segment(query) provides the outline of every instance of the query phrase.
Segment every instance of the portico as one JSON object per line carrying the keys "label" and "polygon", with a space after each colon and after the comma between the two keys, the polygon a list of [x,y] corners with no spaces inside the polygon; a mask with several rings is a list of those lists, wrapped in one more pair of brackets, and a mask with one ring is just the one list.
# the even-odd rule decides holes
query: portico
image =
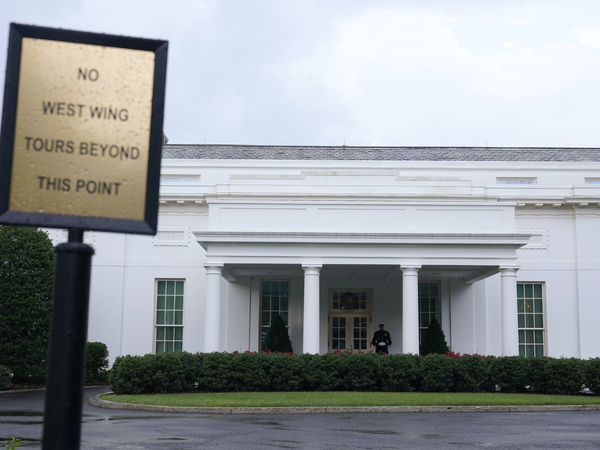
{"label": "portico", "polygon": [[[398,292],[394,299],[376,299],[380,310],[373,312],[381,317],[391,308],[397,308],[400,314],[391,325],[394,330],[402,329],[395,337],[395,352],[419,353],[419,307],[418,284],[420,278],[439,281],[453,279],[467,285],[501,272],[501,289],[502,355],[518,355],[518,338],[516,296],[516,249],[527,243],[530,236],[518,234],[476,234],[448,235],[438,234],[270,233],[204,232],[196,233],[196,239],[206,251],[205,351],[224,351],[224,335],[219,328],[223,306],[222,286],[244,277],[278,279],[292,276],[296,280],[302,280],[301,287],[295,286],[297,297],[291,297],[290,302],[296,302],[296,317],[290,318],[290,323],[301,328],[301,333],[295,330],[295,350],[304,353],[323,353],[328,351],[327,330],[327,299],[321,279],[325,274],[328,286],[352,283],[352,278],[371,276],[371,285],[394,285],[393,292]],[[258,324],[249,324],[249,349],[259,341]],[[353,268],[352,277],[341,278],[341,274],[348,272],[348,268]],[[449,317],[443,321],[449,329],[453,320]],[[260,319],[256,313],[253,320]]]}

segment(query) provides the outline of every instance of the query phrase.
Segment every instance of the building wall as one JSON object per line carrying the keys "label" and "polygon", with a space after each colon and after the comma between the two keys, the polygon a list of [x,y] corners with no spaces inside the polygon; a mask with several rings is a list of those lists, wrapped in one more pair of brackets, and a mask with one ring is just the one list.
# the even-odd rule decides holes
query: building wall
{"label": "building wall", "polygon": [[600,253],[600,240],[598,233],[600,220],[598,212],[595,208],[588,208],[577,211],[575,228],[576,232],[577,274],[577,285],[574,291],[578,300],[579,338],[581,357],[586,358],[599,356],[598,344],[598,328],[597,319],[600,315],[600,297],[598,287],[598,280],[600,280],[600,264],[598,260]]}
{"label": "building wall", "polygon": [[463,353],[475,354],[475,306],[476,300],[473,285],[467,285],[459,280],[450,280],[450,311],[452,323],[450,328],[452,347],[452,351]]}
{"label": "building wall", "polygon": [[[161,185],[159,231],[156,237],[86,232],[86,240],[94,246],[90,311],[89,340],[107,343],[112,361],[118,355],[151,353],[154,347],[155,279],[185,279],[184,350],[194,352],[204,350],[205,272],[206,250],[197,243],[193,232],[230,231],[321,233],[441,233],[469,235],[475,233],[532,234],[529,245],[517,251],[518,282],[543,282],[545,289],[546,346],[549,356],[600,356],[597,344],[600,335],[594,319],[600,315],[596,283],[600,276],[600,239],[596,236],[600,223],[600,186],[584,184],[585,178],[600,173],[598,163],[487,163],[336,161],[238,161],[234,164],[221,161],[163,160],[163,177],[185,176],[186,182],[167,181]],[[499,274],[470,284],[459,277],[440,277],[442,327],[453,350],[463,353],[501,354],[500,278]],[[259,350],[260,275],[243,274],[234,281],[221,280],[221,350]],[[402,350],[402,276],[385,277],[321,275],[321,352],[327,351],[327,294],[330,287],[369,287],[373,288],[373,323],[384,321],[393,338],[392,353]],[[297,275],[284,277],[291,281],[290,330],[295,352],[302,352],[304,282],[300,268]],[[524,177],[537,177],[536,185],[497,185],[497,177]],[[50,230],[55,243],[67,239],[62,230]],[[297,251],[309,256],[315,247],[303,246]],[[397,250],[381,248],[388,259]],[[464,254],[465,258],[482,259],[481,254]],[[344,253],[343,245],[326,250]],[[428,251],[434,256],[439,249],[433,248]]]}
{"label": "building wall", "polygon": [[524,208],[518,210],[517,227],[520,230],[542,233],[541,237],[532,249],[525,248],[518,251],[520,269],[517,274],[518,282],[542,282],[545,287],[545,309],[547,340],[546,352],[549,356],[560,357],[580,356],[579,332],[580,328],[579,320],[578,277],[577,233],[574,208],[569,205],[560,207]]}

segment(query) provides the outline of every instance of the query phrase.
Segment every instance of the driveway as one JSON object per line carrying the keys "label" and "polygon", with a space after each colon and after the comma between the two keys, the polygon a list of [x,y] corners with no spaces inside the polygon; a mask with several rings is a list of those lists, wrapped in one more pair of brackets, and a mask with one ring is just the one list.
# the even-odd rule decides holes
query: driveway
{"label": "driveway", "polygon": [[[107,388],[85,388],[81,449],[269,449],[457,449],[464,448],[533,449],[600,449],[600,411],[507,412],[449,413],[320,414],[270,414],[234,415],[172,414],[95,408],[87,403],[87,397],[107,391]],[[11,434],[20,438],[24,448],[39,448],[41,444],[44,391],[0,393],[0,438],[5,439]]]}

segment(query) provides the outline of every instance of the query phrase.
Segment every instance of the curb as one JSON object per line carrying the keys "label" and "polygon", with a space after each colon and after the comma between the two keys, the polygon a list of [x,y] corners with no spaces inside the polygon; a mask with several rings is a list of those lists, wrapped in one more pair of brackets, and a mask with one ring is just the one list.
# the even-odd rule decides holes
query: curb
{"label": "curb", "polygon": [[208,414],[297,414],[320,413],[408,413],[449,412],[535,412],[558,411],[600,411],[600,405],[533,405],[511,406],[377,406],[355,407],[181,407],[146,405],[113,402],[100,399],[99,396],[113,393],[109,391],[89,398],[89,403],[96,407],[112,409],[159,412]]}

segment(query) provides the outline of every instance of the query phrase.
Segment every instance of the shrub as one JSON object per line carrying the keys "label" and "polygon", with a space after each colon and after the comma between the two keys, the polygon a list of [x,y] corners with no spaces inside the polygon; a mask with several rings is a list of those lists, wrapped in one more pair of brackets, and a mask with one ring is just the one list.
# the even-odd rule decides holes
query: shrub
{"label": "shrub", "polygon": [[292,355],[273,353],[268,356],[268,362],[269,378],[271,381],[271,388],[276,390],[293,391],[299,390],[307,388],[306,375],[306,371],[305,367],[311,355]]}
{"label": "shrub", "polygon": [[12,384],[12,375],[11,371],[8,367],[0,365],[0,390],[4,390],[10,388]]}
{"label": "shrub", "polygon": [[212,352],[204,355],[202,366],[198,379],[198,389],[204,391],[214,392],[231,391],[235,390],[236,386],[237,376],[233,372],[231,365],[231,356],[225,353],[220,353]]}
{"label": "shrub", "polygon": [[430,323],[424,336],[420,349],[420,353],[422,356],[426,356],[430,354],[443,354],[449,351],[449,349],[443,331],[435,318],[433,318]]}
{"label": "shrub", "polygon": [[132,356],[128,355],[121,357],[117,357],[112,369],[112,374],[110,382],[110,387],[116,394],[128,394],[135,395],[150,392],[150,380],[148,377],[148,368],[150,360],[155,355],[137,356]]}
{"label": "shrub", "polygon": [[147,358],[146,367],[149,373],[145,374],[148,379],[147,393],[171,393],[184,391],[184,372],[180,353],[164,353],[156,355],[147,355],[143,358]]}
{"label": "shrub", "polygon": [[578,393],[585,381],[583,370],[583,364],[581,360],[576,358],[550,358],[545,366],[544,370],[547,381],[546,386],[546,392],[552,394],[574,395]]}
{"label": "shrub", "polygon": [[525,391],[525,387],[527,384],[527,374],[525,358],[518,356],[506,356],[492,359],[490,365],[490,378],[491,384],[499,386],[502,391],[512,393]]}
{"label": "shrub", "polygon": [[584,367],[585,383],[588,388],[593,391],[596,396],[600,396],[600,358],[593,358],[585,361]]}
{"label": "shrub", "polygon": [[421,386],[421,390],[432,392],[448,392],[454,387],[454,376],[453,372],[454,360],[453,358],[436,354],[431,354],[421,359],[420,370],[422,377]]}
{"label": "shrub", "polygon": [[231,389],[238,391],[262,391],[269,390],[271,386],[271,381],[267,371],[268,361],[264,360],[271,355],[264,353],[260,354],[246,353],[239,353],[235,353],[227,356],[231,359],[230,365],[231,375]]}
{"label": "shrub", "polygon": [[107,371],[109,363],[108,358],[109,353],[106,344],[99,342],[88,342],[86,352],[86,383],[94,383],[107,381]]}
{"label": "shrub", "polygon": [[340,388],[351,391],[371,391],[376,389],[377,383],[377,363],[375,354],[344,354],[336,355],[338,360],[338,375],[341,379]]}
{"label": "shrub", "polygon": [[10,368],[16,379],[27,381],[43,381],[46,375],[46,369],[48,350],[54,264],[54,252],[52,243],[45,232],[29,227],[0,226],[0,253],[1,257],[0,272],[0,311],[0,364]]}
{"label": "shrub", "polygon": [[197,384],[202,372],[202,366],[205,354],[199,353],[194,354],[186,352],[177,353],[180,359],[183,372],[184,373],[182,382],[184,391],[189,391],[197,388]]}
{"label": "shrub", "polygon": [[343,383],[339,371],[339,367],[338,363],[340,355],[325,354],[323,355],[315,355],[314,357],[307,359],[308,364],[306,369],[307,371],[307,382],[311,390],[322,391],[328,391],[343,390]]}
{"label": "shrub", "polygon": [[527,384],[534,393],[548,393],[547,384],[547,375],[545,369],[546,365],[552,358],[539,356],[540,357],[532,357],[526,358],[527,374]]}
{"label": "shrub", "polygon": [[413,355],[401,355],[396,354],[378,357],[377,377],[379,382],[379,387],[384,390],[397,391],[414,391],[419,369],[417,357]]}
{"label": "shrub", "polygon": [[117,357],[111,371],[110,386],[113,391],[118,394],[140,394],[180,392],[193,385],[183,368],[191,368],[190,363],[184,366],[183,362],[191,359],[188,353],[167,353],[156,355],[133,356]]}
{"label": "shrub", "polygon": [[267,334],[261,347],[262,351],[269,351],[274,352],[289,353],[293,353],[291,342],[287,328],[281,316],[277,315],[272,321],[271,325],[268,330]]}
{"label": "shrub", "polygon": [[454,390],[461,392],[481,392],[485,390],[489,387],[489,374],[488,359],[477,355],[464,355],[454,359]]}

